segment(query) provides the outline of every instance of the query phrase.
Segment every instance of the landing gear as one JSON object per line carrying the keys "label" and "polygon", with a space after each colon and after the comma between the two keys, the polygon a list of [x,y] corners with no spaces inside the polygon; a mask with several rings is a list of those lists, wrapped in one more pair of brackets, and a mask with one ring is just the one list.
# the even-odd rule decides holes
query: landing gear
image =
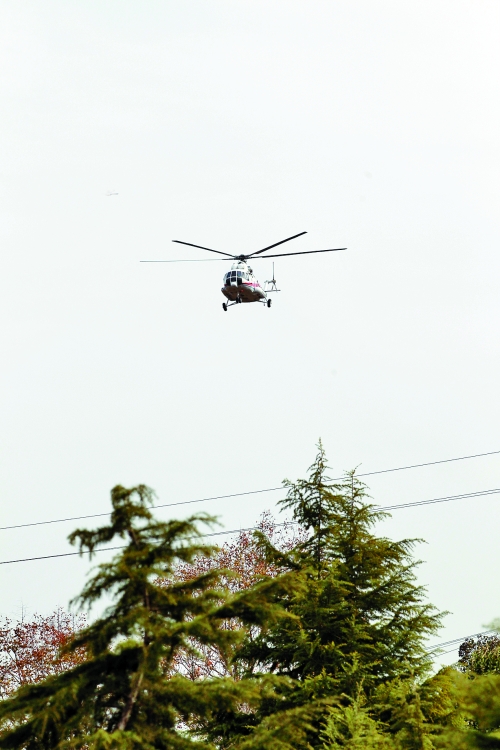
{"label": "landing gear", "polygon": [[228,307],[227,309],[227,304],[223,302],[222,305],[223,310],[226,311],[227,311]]}
{"label": "landing gear", "polygon": [[270,308],[271,306],[272,301],[273,300],[269,299],[267,301],[267,307]]}

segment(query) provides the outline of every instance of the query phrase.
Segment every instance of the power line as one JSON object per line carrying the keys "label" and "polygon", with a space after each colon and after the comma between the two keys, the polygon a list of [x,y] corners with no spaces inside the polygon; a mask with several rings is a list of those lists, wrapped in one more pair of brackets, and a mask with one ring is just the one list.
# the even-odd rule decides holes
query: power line
{"label": "power line", "polygon": [[426,651],[430,654],[436,651],[438,651],[442,648],[450,646],[454,644],[458,645],[471,638],[494,634],[498,632],[495,630],[489,630],[478,633],[470,634],[465,636],[447,641],[436,645]]}
{"label": "power line", "polygon": [[[422,501],[418,501],[391,506],[377,506],[376,511],[383,511],[400,509],[453,501],[463,499],[471,499],[500,493],[500,489],[496,488],[495,489],[479,491],[471,493],[464,493],[452,496],[431,499]],[[27,561],[31,561],[61,557],[78,555],[78,552],[54,554],[30,558],[24,558],[16,560],[0,561],[0,565],[9,564]],[[243,531],[249,531],[259,529],[255,526],[242,529],[224,531],[201,535],[203,537],[213,536],[236,533]],[[296,522],[288,521],[275,526],[292,525],[297,525]],[[106,548],[107,549],[121,549],[122,547]],[[153,506],[156,507],[167,507],[165,506]],[[95,550],[100,552],[106,550]],[[252,494],[250,493],[239,493],[242,494]],[[198,501],[187,501],[190,502],[200,502]],[[13,527],[3,527],[7,529]],[[98,514],[101,515],[110,515],[108,514]],[[31,526],[36,524],[27,524]]]}
{"label": "power line", "polygon": [[[463,499],[471,499],[500,493],[500,489],[497,488],[489,490],[478,491],[471,493],[464,493],[452,496],[412,502],[391,506],[376,506],[376,511],[383,511],[400,509],[453,501]],[[38,557],[28,558],[24,558],[16,560],[0,561],[0,565],[28,561],[33,561],[58,557],[73,556],[81,553],[73,552],[71,553],[62,553],[54,555],[46,555]],[[258,529],[259,527],[255,526],[242,529],[223,531],[200,535],[201,537],[205,537],[237,533],[244,531],[249,531]],[[276,526],[291,525],[297,525],[296,522],[288,521],[282,523],[276,524]],[[116,548],[106,548],[109,549],[121,549],[121,546]],[[176,503],[171,505],[184,504],[182,503]],[[189,502],[201,502],[199,501],[186,501]],[[156,507],[167,507],[165,506],[153,506]],[[266,490],[261,490],[256,492],[262,492]],[[242,494],[252,494],[250,493],[239,493]],[[109,515],[107,514],[98,514],[101,515]],[[106,551],[103,549],[98,551]],[[232,495],[226,497],[232,497]]]}
{"label": "power line", "polygon": [[[153,505],[153,509],[190,504],[241,496],[261,493],[283,489],[283,487],[258,490],[211,497],[186,501],[172,503]],[[102,513],[56,519],[0,527],[0,531],[5,530],[58,523],[70,521],[81,520],[106,516],[109,516],[110,511]]]}
{"label": "power line", "polygon": [[[477,498],[500,493],[500,488],[493,488],[493,489],[471,492],[419,501],[415,501],[389,506],[376,506],[376,510],[387,511],[401,509],[411,507],[415,507],[459,500]],[[110,512],[104,513],[49,521],[37,522],[12,526],[0,527],[0,530],[6,530],[54,523],[72,520],[80,520],[97,517],[108,516]],[[202,502],[210,500],[253,494],[269,491],[270,490],[259,490],[248,492],[189,501],[153,506],[153,508],[158,508]],[[231,532],[219,532],[222,533],[233,533]]]}
{"label": "power line", "polygon": [[410,507],[414,507],[458,500],[463,499],[469,499],[491,495],[500,493],[500,489],[498,488],[488,490],[478,491],[470,493],[466,493],[450,496],[443,497],[420,501],[417,501],[390,506],[381,506],[378,509],[386,511],[400,509]]}
{"label": "power line", "polygon": [[[500,450],[490,452],[423,463],[357,474],[358,477],[365,477],[441,464],[500,454]],[[205,498],[164,504],[154,505],[153,508],[163,508],[212,501],[219,499],[224,499],[268,492],[272,492],[285,489],[281,485],[280,487],[270,488]],[[0,527],[0,531],[66,522],[108,516],[109,512],[101,513],[70,517],[18,524]],[[445,501],[447,498],[439,499],[395,506],[388,506],[384,509],[397,509],[401,507],[408,507],[412,505],[422,504]],[[340,481],[346,477],[338,477],[331,481]],[[477,494],[488,494],[489,491]],[[450,498],[451,499],[458,499],[458,496]]]}
{"label": "power line", "polygon": [[457,647],[454,648],[446,651],[438,655],[440,656],[445,655],[450,653],[454,653],[456,651]]}
{"label": "power line", "polygon": [[491,452],[471,455],[436,461],[412,465],[390,469],[382,470],[361,474],[357,474],[357,476],[371,476],[379,474],[424,467],[434,465],[465,460],[492,455],[500,453],[500,451],[493,451]]}
{"label": "power line", "polygon": [[[61,553],[57,554],[40,556],[28,558],[23,558],[15,560],[0,561],[0,565],[7,564],[11,564],[30,561],[35,561],[47,559],[57,558],[71,556],[76,556],[82,554],[79,552],[70,552],[68,553]],[[111,547],[103,549],[95,550],[93,552],[101,552],[121,549],[125,548],[122,546],[117,547]]]}
{"label": "power line", "polygon": [[[26,558],[23,558],[14,560],[0,561],[0,565],[17,563],[30,561],[34,561],[71,556],[82,556],[86,553],[74,552],[66,552],[68,553],[63,553]],[[237,533],[256,530],[260,527],[257,526],[240,529],[231,530],[209,533],[200,535],[201,538]],[[125,546],[119,546],[115,547],[108,547],[99,549],[93,551],[96,553],[119,550],[125,548]],[[282,526],[289,525],[293,522],[283,522],[285,523],[275,524],[275,526]]]}

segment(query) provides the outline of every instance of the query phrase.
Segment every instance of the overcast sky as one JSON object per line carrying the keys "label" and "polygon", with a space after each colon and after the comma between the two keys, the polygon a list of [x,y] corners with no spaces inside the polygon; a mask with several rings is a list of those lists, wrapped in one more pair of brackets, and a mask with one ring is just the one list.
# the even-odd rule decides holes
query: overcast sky
{"label": "overcast sky", "polygon": [[[303,477],[322,437],[335,475],[358,465],[366,472],[500,449],[499,260],[499,70],[500,6],[498,0],[450,1],[238,0],[32,2],[5,0],[0,5],[0,72],[1,412],[1,526],[107,511],[111,486],[144,482],[166,503],[280,486],[281,479]],[[500,499],[493,497],[398,511],[378,531],[393,537],[422,536],[420,578],[437,608],[449,611],[440,640],[476,632],[500,613],[498,521]],[[309,233],[287,245],[289,251],[346,246],[347,252],[277,259],[274,271],[281,290],[270,310],[254,303],[221,311],[224,263],[140,264],[141,259],[206,258],[209,254],[171,243],[175,238],[229,252],[249,252],[305,230]],[[499,455],[370,478],[373,501],[384,505],[500,487]],[[47,613],[79,592],[89,565],[73,557],[1,566],[1,614]],[[72,523],[0,532],[2,560],[65,552]],[[227,530],[251,525],[282,496],[275,491],[174,509],[176,515],[198,509],[217,514]],[[261,259],[254,268],[261,281],[271,277],[272,263]]]}

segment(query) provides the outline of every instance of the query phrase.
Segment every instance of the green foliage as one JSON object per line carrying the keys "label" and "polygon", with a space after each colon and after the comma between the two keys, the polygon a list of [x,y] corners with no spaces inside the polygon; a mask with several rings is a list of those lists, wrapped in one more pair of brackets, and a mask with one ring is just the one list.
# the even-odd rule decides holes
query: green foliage
{"label": "green foliage", "polygon": [[444,726],[452,725],[456,718],[456,709],[453,680],[449,670],[445,670],[422,682],[411,679],[399,679],[379,687],[374,698],[374,704],[372,708],[385,723],[394,739],[398,750],[431,750],[436,747],[435,740],[442,732]]}
{"label": "green foliage", "polygon": [[457,672],[454,676],[454,698],[457,708],[457,718],[443,734],[438,747],[452,750],[487,750],[500,749],[500,676],[495,674],[488,674],[476,677],[469,675],[464,675]]}
{"label": "green foliage", "polygon": [[298,703],[314,698],[326,698],[345,695],[354,700],[362,684],[368,700],[377,686],[398,678],[411,677],[417,679],[426,673],[430,665],[424,646],[424,638],[438,629],[441,616],[424,600],[425,592],[415,581],[415,562],[411,556],[415,540],[392,541],[373,535],[372,526],[386,515],[366,502],[366,488],[351,471],[344,482],[335,484],[328,478],[325,454],[321,444],[308,478],[294,483],[287,481],[288,494],[282,505],[293,513],[294,520],[309,530],[309,537],[288,554],[278,551],[261,535],[260,544],[269,559],[284,570],[292,570],[297,586],[281,600],[290,617],[280,619],[263,635],[245,643],[237,657],[246,660],[249,670],[266,670],[298,680],[300,688],[296,695]]}
{"label": "green foliage", "polygon": [[335,750],[339,748],[382,748],[386,750],[434,750],[439,747],[444,747],[443,731],[448,727],[464,729],[463,719],[457,714],[456,693],[452,670],[445,670],[422,682],[411,679],[398,679],[379,686],[369,701],[361,690],[355,698],[342,697],[337,705],[331,710],[322,736],[324,743],[322,750]]}
{"label": "green foliage", "polygon": [[[219,587],[220,571],[210,570],[186,582],[175,579],[176,566],[213,553],[212,548],[199,542],[198,522],[211,523],[212,519],[203,515],[180,521],[158,522],[150,512],[152,492],[143,485],[130,489],[114,487],[110,523],[94,531],[76,530],[69,539],[79,545],[80,552],[92,555],[103,546],[123,539],[125,546],[111,561],[100,565],[76,601],[87,608],[106,595],[113,602],[101,617],[77,634],[66,650],[71,653],[84,648],[88,658],[80,665],[35,685],[22,687],[13,697],[0,703],[0,748],[15,750],[91,750],[177,750],[214,747],[191,730],[209,720],[218,724],[219,746],[238,747],[238,741],[226,741],[223,728],[227,725],[248,750],[266,747],[267,740],[276,730],[271,720],[259,727],[251,719],[264,694],[273,696],[278,678],[244,680],[216,679],[194,682],[181,676],[167,677],[179,649],[196,649],[196,644],[214,644],[225,654],[242,638],[241,630],[220,628],[223,619],[236,616],[248,629],[252,624],[263,628],[277,619],[277,609],[270,602],[277,584],[282,592],[286,582],[265,581],[233,597]],[[285,750],[300,746],[308,725],[305,710],[300,715],[282,714],[283,734],[280,747]],[[232,718],[238,716],[240,721],[239,733],[235,733]],[[279,715],[280,696],[274,698]],[[240,718],[246,711],[246,723]],[[161,577],[163,586],[155,584]]]}
{"label": "green foliage", "polygon": [[[0,750],[279,750],[462,750],[500,748],[500,648],[496,637],[466,643],[461,652],[461,672],[446,668],[430,678],[425,639],[438,629],[441,615],[425,601],[425,590],[416,583],[413,540],[392,541],[374,534],[374,525],[386,515],[368,502],[365,487],[351,471],[341,483],[330,480],[322,445],[306,479],[285,483],[289,493],[282,503],[304,530],[291,547],[276,548],[263,533],[255,537],[263,574],[232,594],[227,582],[232,573],[213,565],[214,548],[201,543],[199,526],[214,521],[202,514],[183,521],[158,522],[149,510],[153,494],[146,486],[113,488],[110,523],[93,531],[77,529],[70,538],[83,554],[119,544],[124,545],[111,561],[98,566],[76,601],[83,608],[89,608],[104,597],[112,603],[100,618],[79,632],[63,651],[73,668],[21,689],[0,704]],[[196,659],[214,651],[228,664],[234,677],[187,679],[179,668],[181,654]],[[82,664],[71,660],[74,654],[85,654]],[[189,576],[178,573],[191,565]]]}
{"label": "green foliage", "polygon": [[459,651],[459,667],[462,671],[471,673],[477,675],[492,673],[500,674],[500,638],[496,635],[482,635],[478,637],[468,639],[461,644]]}
{"label": "green foliage", "polygon": [[356,698],[347,698],[346,705],[341,705],[330,709],[325,728],[321,735],[323,742],[323,750],[339,750],[343,748],[347,750],[393,750],[395,745],[380,723],[371,717],[365,704],[365,700],[361,691]]}

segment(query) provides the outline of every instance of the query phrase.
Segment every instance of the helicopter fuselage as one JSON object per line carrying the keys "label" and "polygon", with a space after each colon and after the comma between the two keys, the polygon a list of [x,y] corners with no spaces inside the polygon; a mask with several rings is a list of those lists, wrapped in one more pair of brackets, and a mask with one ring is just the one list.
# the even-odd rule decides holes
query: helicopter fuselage
{"label": "helicopter fuselage", "polygon": [[268,299],[266,293],[254,275],[250,266],[242,260],[238,260],[231,266],[231,270],[224,274],[222,292],[228,300],[242,302],[264,302]]}

